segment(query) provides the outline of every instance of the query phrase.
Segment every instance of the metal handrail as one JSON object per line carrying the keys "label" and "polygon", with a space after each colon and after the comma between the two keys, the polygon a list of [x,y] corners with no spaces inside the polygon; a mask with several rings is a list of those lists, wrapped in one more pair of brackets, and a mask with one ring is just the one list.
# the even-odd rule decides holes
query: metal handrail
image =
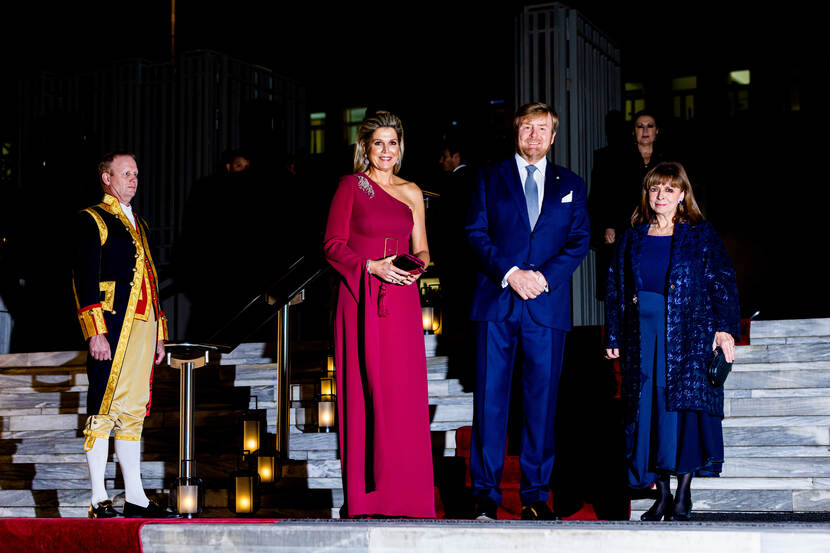
{"label": "metal handrail", "polygon": [[254,298],[206,342],[222,353],[228,353],[240,345],[246,337],[252,334],[277,316],[276,356],[277,366],[277,385],[275,391],[275,400],[277,404],[277,444],[280,455],[286,459],[288,450],[289,402],[290,365],[289,307],[303,301],[306,288],[329,272],[331,268],[322,256],[305,256],[301,257],[291,264],[285,273],[262,293]]}

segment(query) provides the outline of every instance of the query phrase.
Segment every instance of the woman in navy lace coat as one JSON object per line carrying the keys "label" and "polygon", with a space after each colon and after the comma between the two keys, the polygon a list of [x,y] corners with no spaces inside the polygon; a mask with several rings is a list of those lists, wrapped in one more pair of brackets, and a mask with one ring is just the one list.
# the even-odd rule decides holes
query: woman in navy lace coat
{"label": "woman in navy lace coat", "polygon": [[[606,303],[606,357],[621,358],[624,397],[626,401],[626,434],[629,486],[644,489],[656,483],[660,498],[641,516],[642,520],[688,520],[691,510],[690,486],[693,475],[718,476],[723,462],[723,443],[721,421],[723,414],[723,387],[712,387],[705,374],[715,348],[720,345],[729,363],[734,359],[734,344],[739,335],[739,310],[735,272],[723,244],[699,210],[684,168],[677,162],[661,162],[644,179],[641,202],[632,217],[632,225],[618,242],[609,270]],[[669,475],[677,475],[677,489],[672,498]]]}

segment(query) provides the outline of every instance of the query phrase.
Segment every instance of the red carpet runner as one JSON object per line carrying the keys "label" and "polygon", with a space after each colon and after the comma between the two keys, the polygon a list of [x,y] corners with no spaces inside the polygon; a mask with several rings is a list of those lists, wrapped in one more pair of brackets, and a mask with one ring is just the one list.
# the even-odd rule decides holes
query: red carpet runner
{"label": "red carpet runner", "polygon": [[0,553],[111,553],[115,551],[121,553],[142,553],[139,532],[142,525],[149,522],[156,523],[272,523],[279,519],[194,519],[190,520],[140,519],[108,519],[104,520],[11,518],[0,520]]}

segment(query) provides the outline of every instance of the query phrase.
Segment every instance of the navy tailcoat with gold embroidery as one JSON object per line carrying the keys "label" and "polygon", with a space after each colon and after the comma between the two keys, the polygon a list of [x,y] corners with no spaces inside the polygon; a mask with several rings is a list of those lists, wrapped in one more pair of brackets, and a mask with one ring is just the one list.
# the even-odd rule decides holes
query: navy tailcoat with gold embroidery
{"label": "navy tailcoat with gold embroidery", "polygon": [[89,385],[87,407],[90,416],[109,412],[112,395],[121,372],[128,339],[134,320],[148,320],[152,309],[158,321],[157,339],[167,340],[166,318],[160,308],[156,273],[147,239],[148,229],[146,222],[136,215],[136,230],[124,214],[117,199],[107,194],[101,203],[81,211],[77,223],[73,273],[73,282],[79,319],[85,340],[97,334],[106,334],[113,360],[97,361],[89,354],[87,362]]}

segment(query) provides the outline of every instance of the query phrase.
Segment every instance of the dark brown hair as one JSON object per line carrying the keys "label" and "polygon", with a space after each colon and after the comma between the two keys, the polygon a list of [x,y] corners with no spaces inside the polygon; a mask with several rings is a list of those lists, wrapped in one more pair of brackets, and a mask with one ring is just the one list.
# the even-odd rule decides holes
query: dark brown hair
{"label": "dark brown hair", "polygon": [[704,220],[704,216],[700,210],[694,196],[692,187],[684,167],[678,162],[665,161],[658,164],[647,173],[642,183],[640,204],[635,210],[631,218],[632,225],[651,223],[655,220],[655,215],[649,203],[649,189],[656,185],[668,185],[681,189],[684,193],[684,199],[678,207],[672,222],[687,222],[695,224]]}

